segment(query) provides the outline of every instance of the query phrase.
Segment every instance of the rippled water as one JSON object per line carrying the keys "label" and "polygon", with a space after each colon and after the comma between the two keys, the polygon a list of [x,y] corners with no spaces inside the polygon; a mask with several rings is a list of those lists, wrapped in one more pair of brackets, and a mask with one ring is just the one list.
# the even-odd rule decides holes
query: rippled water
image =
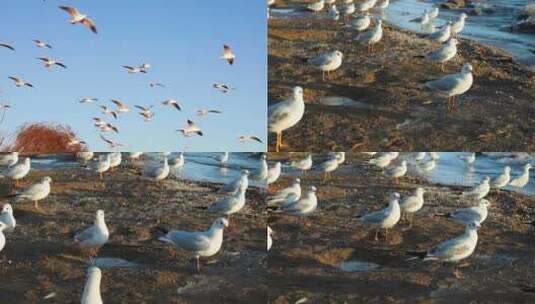
{"label": "rippled water", "polygon": [[[511,166],[511,178],[519,176],[523,171],[524,164],[528,163],[535,164],[534,155],[525,153],[499,153],[477,154],[475,162],[471,166],[466,166],[463,160],[458,157],[462,155],[467,155],[467,153],[447,152],[440,152],[440,157],[434,170],[423,175],[431,182],[446,185],[455,185],[470,186],[479,183],[484,176],[489,176],[493,178],[501,173],[506,165]],[[503,189],[515,191],[528,195],[535,195],[535,179],[533,170],[530,170],[530,182],[524,188],[520,189],[508,186]]]}
{"label": "rippled water", "polygon": [[[505,28],[515,23],[520,12],[530,1],[524,0],[492,0],[480,2],[493,7],[492,12],[485,13],[475,16],[469,15],[465,28],[461,34],[461,37],[473,39],[483,43],[501,48],[517,56],[523,56],[531,53],[530,50],[535,50],[535,35],[531,34],[516,33],[507,31]],[[398,0],[392,2],[385,15],[385,19],[390,23],[409,30],[419,32],[426,32],[417,24],[408,21],[419,16],[426,10],[430,10],[435,3],[441,3],[444,1],[432,0]],[[461,13],[458,11],[453,11],[441,9],[439,16],[435,22],[435,25],[441,25]]]}
{"label": "rippled water", "polygon": [[[214,158],[221,153],[185,153],[185,166],[179,171],[174,173],[180,177],[187,180],[220,183],[225,183],[230,181],[240,175],[240,169],[258,170],[260,161],[260,154],[256,153],[230,153],[229,161],[223,169]],[[79,163],[64,156],[55,156],[51,155],[37,159],[32,159],[32,168],[39,170],[50,170],[79,167]],[[161,157],[161,153],[149,153],[143,156],[150,161],[158,161]],[[260,184],[251,181],[251,186],[260,186]],[[126,155],[123,153],[123,164],[126,163]]]}

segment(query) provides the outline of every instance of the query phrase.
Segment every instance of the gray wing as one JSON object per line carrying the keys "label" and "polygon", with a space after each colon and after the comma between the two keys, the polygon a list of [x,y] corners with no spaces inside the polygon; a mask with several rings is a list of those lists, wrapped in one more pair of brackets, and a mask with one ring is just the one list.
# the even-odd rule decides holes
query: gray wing
{"label": "gray wing", "polygon": [[268,109],[268,124],[273,124],[278,122],[284,119],[288,116],[288,112],[287,110],[288,106],[288,102],[287,101],[283,101],[276,104],[271,105]]}
{"label": "gray wing", "polygon": [[330,61],[332,61],[330,54],[323,54],[309,60],[309,63],[315,66],[321,66],[329,64]]}
{"label": "gray wing", "polygon": [[214,212],[225,212],[229,210],[232,206],[236,199],[232,196],[228,196],[220,199],[211,205],[208,209],[209,211]]}
{"label": "gray wing", "polygon": [[432,89],[443,91],[448,92],[446,91],[451,91],[455,88],[461,84],[461,80],[456,76],[458,75],[449,75],[440,79],[426,82],[426,86]]}
{"label": "gray wing", "polygon": [[91,226],[91,227],[75,235],[75,240],[82,242],[87,240],[92,239],[97,232],[97,230],[96,226]]}
{"label": "gray wing", "polygon": [[22,196],[33,196],[44,191],[46,186],[42,183],[38,183],[32,185],[28,188],[24,190],[24,191],[19,194]]}
{"label": "gray wing", "polygon": [[444,242],[434,247],[430,250],[428,254],[434,256],[448,258],[456,255],[461,254],[470,248],[469,245],[464,242],[464,238],[455,238]]}
{"label": "gray wing", "polygon": [[385,209],[374,212],[373,212],[362,217],[361,220],[362,221],[366,223],[374,224],[378,224],[382,222],[385,219],[386,215],[386,209]]}
{"label": "gray wing", "polygon": [[197,232],[175,231],[170,231],[166,236],[166,238],[174,243],[175,245],[188,251],[202,251],[207,250],[210,246],[210,242],[209,238],[205,236],[202,232]]}

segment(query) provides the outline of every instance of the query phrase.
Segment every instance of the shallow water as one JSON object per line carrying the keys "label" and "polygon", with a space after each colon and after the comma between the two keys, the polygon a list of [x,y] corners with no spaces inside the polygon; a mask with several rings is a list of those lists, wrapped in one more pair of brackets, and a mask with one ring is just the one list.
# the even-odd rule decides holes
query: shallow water
{"label": "shallow water", "polygon": [[[260,154],[246,153],[230,153],[229,160],[226,166],[222,168],[214,158],[221,153],[185,153],[185,166],[179,170],[171,172],[182,179],[194,181],[217,183],[226,183],[234,179],[240,175],[241,169],[247,169],[253,171],[259,169]],[[61,157],[49,156],[49,157],[37,159],[32,159],[32,168],[39,170],[52,170],[68,168],[75,168],[80,166],[78,162],[65,159]],[[162,158],[160,153],[149,153],[143,156],[150,161],[155,162]],[[250,186],[263,186],[262,184],[254,181],[250,181]],[[126,158],[126,154],[123,154],[123,162],[121,166],[127,162]],[[172,157],[177,153],[172,153]],[[140,161],[139,165],[143,165]]]}
{"label": "shallow water", "polygon": [[352,261],[348,261],[340,263],[338,266],[339,269],[344,272],[366,272],[375,270],[379,268],[379,265],[373,263],[361,261],[354,260]]}
{"label": "shallow water", "polygon": [[[452,185],[471,186],[479,183],[484,176],[489,176],[493,178],[501,173],[506,165],[511,166],[511,179],[519,176],[523,171],[523,167],[527,162],[534,164],[535,162],[533,154],[521,153],[499,153],[477,154],[475,162],[472,165],[466,166],[463,160],[458,157],[462,155],[467,155],[467,153],[449,152],[441,152],[434,171],[418,174],[425,177],[431,182],[444,185]],[[508,186],[502,189],[514,191],[530,196],[535,195],[535,178],[530,173],[530,181],[524,188],[520,189]]]}
{"label": "shallow water", "polygon": [[[519,13],[529,1],[525,0],[494,0],[480,2],[493,6],[495,11],[475,16],[469,15],[466,22],[466,25],[460,36],[466,38],[473,39],[488,45],[496,46],[509,52],[516,56],[522,56],[531,54],[530,50],[535,50],[535,35],[511,32],[508,31],[504,28],[512,25],[516,22]],[[409,30],[417,32],[428,32],[417,24],[408,21],[415,18],[423,14],[424,10],[430,10],[434,3],[440,3],[444,1],[430,0],[399,0],[393,1],[385,13],[385,19],[390,23]],[[460,13],[459,11],[452,11],[441,9],[439,16],[435,21],[435,25],[441,25],[450,20]]]}

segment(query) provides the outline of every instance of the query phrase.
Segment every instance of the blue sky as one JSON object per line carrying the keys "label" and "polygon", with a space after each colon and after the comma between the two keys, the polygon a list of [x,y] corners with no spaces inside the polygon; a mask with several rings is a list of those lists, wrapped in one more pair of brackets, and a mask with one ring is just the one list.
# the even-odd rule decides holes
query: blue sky
{"label": "blue sky", "polygon": [[[206,1],[192,0],[145,0],[37,1],[3,0],[0,5],[0,42],[12,44],[16,52],[0,48],[0,100],[9,102],[12,107],[0,128],[5,134],[28,122],[51,122],[69,125],[88,143],[90,149],[99,151],[108,150],[92,124],[91,117],[103,116],[96,105],[77,103],[83,96],[95,96],[101,103],[111,106],[110,98],[122,100],[128,104],[156,105],[154,121],[146,123],[134,112],[124,114],[116,121],[109,117],[105,119],[119,127],[120,135],[104,134],[126,145],[122,150],[161,151],[183,150],[194,151],[265,151],[265,144],[251,143],[240,143],[237,139],[239,135],[256,135],[266,141],[267,73],[267,33],[265,0],[217,0]],[[73,6],[91,17],[97,25],[99,32],[96,36],[83,25],[70,25],[67,13],[59,9],[58,5]],[[186,138],[175,131],[184,126],[187,118],[193,119],[204,131],[205,137]],[[237,57],[236,63],[232,67],[220,58],[223,44],[231,44]],[[147,74],[127,74],[122,65],[139,65],[146,61],[153,66]],[[62,61],[69,69],[57,67],[47,71],[35,57],[48,57]],[[180,99],[184,108],[182,112],[162,106],[161,101],[169,98]],[[35,88],[18,88],[6,77],[16,75],[34,84]],[[215,82],[229,83],[237,89],[225,95],[210,87]],[[223,113],[198,118],[195,113],[200,108],[222,109]],[[37,48],[31,39],[42,39],[52,44],[53,50]],[[165,83],[167,88],[149,88],[150,80]]]}

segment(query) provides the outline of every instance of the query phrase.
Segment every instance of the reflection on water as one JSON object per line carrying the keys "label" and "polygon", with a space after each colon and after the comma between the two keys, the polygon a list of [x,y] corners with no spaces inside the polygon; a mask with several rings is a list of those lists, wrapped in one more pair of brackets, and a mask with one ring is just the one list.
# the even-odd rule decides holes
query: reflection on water
{"label": "reflection on water", "polygon": [[344,272],[364,272],[376,270],[379,268],[379,265],[374,263],[355,260],[351,261],[341,262],[338,266],[339,269]]}
{"label": "reflection on water", "polygon": [[[430,172],[423,173],[419,173],[430,181],[437,184],[470,186],[479,183],[484,176],[489,176],[493,178],[502,173],[503,169],[506,165],[511,167],[511,178],[514,178],[522,174],[524,164],[529,163],[534,163],[534,155],[526,153],[493,153],[477,154],[475,162],[471,165],[467,165],[458,157],[462,155],[467,155],[467,153],[447,152],[440,152],[440,158],[437,162],[435,169]],[[502,189],[516,191],[528,195],[535,195],[535,180],[532,173],[530,175],[530,181],[524,188],[520,189],[508,186]]]}
{"label": "reflection on water", "polygon": [[[242,169],[246,169],[254,171],[259,169],[260,159],[260,154],[254,153],[230,153],[228,163],[222,168],[214,158],[221,153],[184,153],[185,161],[184,167],[178,170],[172,171],[172,174],[180,178],[188,180],[217,183],[226,183],[234,179],[239,176]],[[55,156],[47,156],[47,157],[36,159],[32,159],[32,168],[39,170],[52,170],[66,168],[76,168],[80,165],[73,159]],[[144,160],[151,162],[155,162],[161,159],[162,153],[149,153],[143,155]],[[264,187],[264,184],[250,180],[250,186],[260,186]],[[123,165],[128,162],[126,154],[123,154]],[[139,162],[134,165],[144,166],[144,162]],[[172,153],[170,157],[174,157],[177,153]]]}

